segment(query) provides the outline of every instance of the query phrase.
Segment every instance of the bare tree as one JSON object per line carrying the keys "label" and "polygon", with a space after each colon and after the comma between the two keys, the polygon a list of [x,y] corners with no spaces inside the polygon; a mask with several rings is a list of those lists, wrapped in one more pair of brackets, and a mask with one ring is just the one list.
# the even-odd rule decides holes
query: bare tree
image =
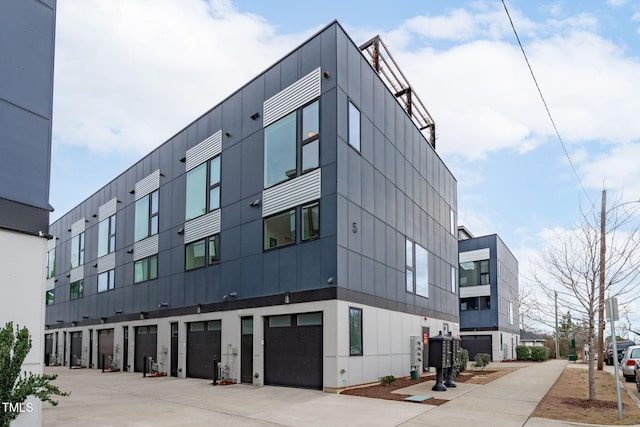
{"label": "bare tree", "polygon": [[[562,312],[570,310],[575,318],[584,319],[587,333],[586,342],[588,346],[589,372],[589,399],[596,399],[595,378],[595,356],[597,350],[601,359],[603,350],[597,347],[595,341],[598,325],[596,317],[599,307],[600,243],[600,218],[596,211],[582,213],[580,223],[572,230],[555,231],[555,241],[550,242],[541,255],[532,272],[534,280],[551,301],[556,291],[558,296],[558,303]],[[640,229],[638,225],[631,227],[633,216],[630,212],[611,209],[607,220],[605,237],[608,250],[605,260],[605,296],[616,297],[623,302],[632,300],[638,293],[636,286],[640,273]]]}

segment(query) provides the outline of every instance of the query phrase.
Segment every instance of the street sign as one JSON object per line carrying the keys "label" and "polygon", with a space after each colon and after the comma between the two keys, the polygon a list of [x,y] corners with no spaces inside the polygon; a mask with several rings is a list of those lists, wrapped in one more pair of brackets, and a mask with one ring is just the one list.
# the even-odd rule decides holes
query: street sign
{"label": "street sign", "polygon": [[606,300],[605,301],[605,318],[610,321],[612,320],[611,311],[613,311],[613,321],[617,321],[619,320],[619,316],[617,298],[613,297]]}

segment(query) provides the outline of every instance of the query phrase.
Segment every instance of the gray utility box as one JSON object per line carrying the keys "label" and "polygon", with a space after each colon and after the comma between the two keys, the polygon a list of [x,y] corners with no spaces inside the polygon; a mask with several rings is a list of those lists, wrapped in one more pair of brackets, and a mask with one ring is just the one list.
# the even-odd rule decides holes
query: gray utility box
{"label": "gray utility box", "polygon": [[422,340],[420,336],[410,336],[410,365],[412,368],[412,370],[418,370],[422,367],[423,359],[423,347]]}
{"label": "gray utility box", "polygon": [[429,338],[429,363],[432,367],[443,369],[450,368],[453,362],[452,357],[453,337],[442,335],[441,330],[438,335]]}

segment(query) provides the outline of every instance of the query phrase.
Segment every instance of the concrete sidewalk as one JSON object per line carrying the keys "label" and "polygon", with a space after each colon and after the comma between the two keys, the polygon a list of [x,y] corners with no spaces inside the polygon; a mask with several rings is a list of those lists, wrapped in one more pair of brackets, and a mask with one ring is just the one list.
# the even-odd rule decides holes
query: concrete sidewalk
{"label": "concrete sidewalk", "polygon": [[[555,382],[567,365],[566,361],[551,360],[544,363],[532,364],[502,377],[485,385],[473,388],[444,405],[436,407],[402,424],[402,426],[461,426],[465,425],[480,426],[543,426],[529,423],[529,417],[540,401]],[[434,391],[427,394],[440,398]],[[564,424],[553,422],[549,425],[559,426]]]}
{"label": "concrete sidewalk", "polygon": [[370,399],[283,387],[239,385],[213,387],[208,379],[144,378],[139,374],[127,373],[103,373],[90,369],[46,368],[46,372],[60,374],[56,383],[63,390],[72,391],[72,395],[61,399],[58,407],[45,406],[43,413],[43,426],[188,426],[262,426],[267,425],[290,426],[475,426],[518,426],[537,427],[568,426],[573,424],[540,419],[529,419],[530,414],[557,379],[568,362],[552,360],[544,363],[527,365],[486,385],[465,385],[439,394],[430,390],[416,393],[432,395],[438,398],[451,398],[450,402],[440,406]]}

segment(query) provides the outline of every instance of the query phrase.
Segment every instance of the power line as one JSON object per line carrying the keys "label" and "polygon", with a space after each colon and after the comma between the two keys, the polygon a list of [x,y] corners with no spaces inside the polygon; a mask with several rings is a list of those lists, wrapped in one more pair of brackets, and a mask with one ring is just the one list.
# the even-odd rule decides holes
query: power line
{"label": "power line", "polygon": [[516,30],[514,24],[504,0],[501,0],[514,33],[530,72],[534,82],[554,130],[565,154],[565,155],[582,190],[591,204],[594,205],[594,203],[585,189],[563,141],[553,118],[547,104],[537,80]]}

